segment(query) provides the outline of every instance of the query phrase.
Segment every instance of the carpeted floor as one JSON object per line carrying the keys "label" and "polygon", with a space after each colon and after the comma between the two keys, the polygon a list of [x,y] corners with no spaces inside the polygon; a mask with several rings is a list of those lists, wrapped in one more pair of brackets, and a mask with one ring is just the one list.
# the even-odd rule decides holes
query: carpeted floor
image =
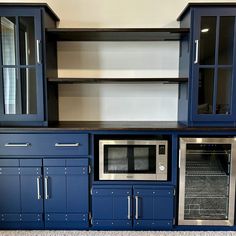
{"label": "carpeted floor", "polygon": [[200,232],[194,231],[177,231],[179,232],[173,231],[169,232],[165,231],[129,231],[77,231],[0,231],[0,236],[236,236],[236,232],[229,231],[225,232],[221,231],[198,231]]}

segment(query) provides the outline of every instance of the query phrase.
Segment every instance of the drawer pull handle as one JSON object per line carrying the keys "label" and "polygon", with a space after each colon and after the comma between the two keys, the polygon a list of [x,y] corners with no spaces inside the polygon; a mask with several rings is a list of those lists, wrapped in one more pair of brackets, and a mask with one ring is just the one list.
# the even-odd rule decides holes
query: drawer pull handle
{"label": "drawer pull handle", "polygon": [[38,176],[37,179],[37,199],[40,200],[41,199],[40,188],[40,178],[42,177]]}
{"label": "drawer pull handle", "polygon": [[46,176],[45,179],[45,198],[46,200],[49,199],[48,188],[48,176]]}
{"label": "drawer pull handle", "polygon": [[7,143],[6,142],[5,147],[27,147],[31,146],[31,143]]}
{"label": "drawer pull handle", "polygon": [[80,146],[80,143],[55,143],[55,147],[76,147]]}

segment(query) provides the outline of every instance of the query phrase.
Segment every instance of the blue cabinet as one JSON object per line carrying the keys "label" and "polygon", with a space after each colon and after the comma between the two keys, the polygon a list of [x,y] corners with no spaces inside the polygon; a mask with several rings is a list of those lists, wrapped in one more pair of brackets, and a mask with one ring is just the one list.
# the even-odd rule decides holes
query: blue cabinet
{"label": "blue cabinet", "polygon": [[180,85],[179,96],[179,121],[191,125],[216,126],[234,126],[236,121],[236,107],[234,101],[236,98],[236,85],[235,76],[236,62],[235,58],[236,48],[236,7],[211,5],[211,7],[198,4],[190,4],[190,6],[180,17],[181,27],[190,27],[190,35],[182,39],[180,53],[180,76],[185,76],[189,77],[189,84],[185,83]]}
{"label": "blue cabinet", "polygon": [[140,186],[138,187],[134,187],[134,199],[135,203],[134,216],[134,229],[145,229],[172,228],[173,224],[174,224],[173,220],[174,216],[173,212],[174,210],[174,195],[173,188],[167,187],[168,188],[163,187],[155,188],[157,187],[152,188],[146,187],[144,188]]}
{"label": "blue cabinet", "polygon": [[118,186],[114,187],[108,186],[97,186],[93,187],[92,196],[92,224],[94,229],[168,229],[172,228],[174,215],[174,191],[173,187],[140,186]]}
{"label": "blue cabinet", "polygon": [[102,187],[94,187],[92,191],[92,224],[94,228],[99,229],[107,229],[111,228],[118,229],[132,229],[132,186],[122,186],[106,188]]}
{"label": "blue cabinet", "polygon": [[0,224],[0,229],[21,228],[43,228],[44,224],[42,214],[43,216],[43,209],[42,188],[42,169],[40,163],[42,162],[38,160],[25,160],[22,162],[18,159],[11,160],[5,159],[0,159],[0,187],[1,191],[0,212],[1,217]]}
{"label": "blue cabinet", "polygon": [[1,191],[0,212],[0,229],[40,229],[45,227],[48,229],[88,229],[88,223],[89,201],[88,178],[89,171],[88,164],[88,159],[45,159],[42,166],[42,159],[0,159],[0,187]]}
{"label": "blue cabinet", "polygon": [[[21,125],[25,126],[40,125],[44,125],[49,118],[46,103],[45,74],[47,74],[47,66],[53,69],[46,60],[45,50],[46,46],[45,33],[43,29],[49,25],[53,27],[53,21],[55,28],[55,23],[58,19],[49,9],[46,5],[28,5],[0,4],[0,25],[1,29],[0,42],[0,125]],[[54,49],[51,47],[52,53]]]}
{"label": "blue cabinet", "polygon": [[44,195],[45,203],[44,201],[45,219],[45,227],[48,229],[84,229],[88,228],[88,221],[89,203],[88,176],[89,172],[87,159],[75,159],[77,160],[69,159],[58,160],[54,159],[48,159],[44,161]]}

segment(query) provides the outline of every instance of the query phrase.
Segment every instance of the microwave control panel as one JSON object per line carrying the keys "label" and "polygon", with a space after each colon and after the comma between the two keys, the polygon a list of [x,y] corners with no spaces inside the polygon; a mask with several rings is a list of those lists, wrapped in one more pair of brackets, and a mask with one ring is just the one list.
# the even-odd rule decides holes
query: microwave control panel
{"label": "microwave control panel", "polygon": [[168,142],[166,141],[160,141],[162,142],[158,143],[157,156],[157,160],[156,165],[157,163],[156,170],[157,180],[162,180],[166,181],[168,176]]}

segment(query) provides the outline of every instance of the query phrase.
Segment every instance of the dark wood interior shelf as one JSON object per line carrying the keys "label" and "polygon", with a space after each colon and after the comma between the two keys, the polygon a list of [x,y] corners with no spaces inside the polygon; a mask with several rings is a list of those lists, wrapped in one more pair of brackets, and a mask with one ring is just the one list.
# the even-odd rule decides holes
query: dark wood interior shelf
{"label": "dark wood interior shelf", "polygon": [[150,82],[156,82],[173,83],[188,82],[188,78],[179,78],[175,77],[177,78],[48,78],[48,81],[51,82],[63,84],[78,83],[118,83],[137,82],[143,83]]}
{"label": "dark wood interior shelf", "polygon": [[179,40],[183,37],[189,33],[189,28],[57,28],[55,29],[47,29],[46,31],[48,35],[52,37],[57,41],[175,41]]}

